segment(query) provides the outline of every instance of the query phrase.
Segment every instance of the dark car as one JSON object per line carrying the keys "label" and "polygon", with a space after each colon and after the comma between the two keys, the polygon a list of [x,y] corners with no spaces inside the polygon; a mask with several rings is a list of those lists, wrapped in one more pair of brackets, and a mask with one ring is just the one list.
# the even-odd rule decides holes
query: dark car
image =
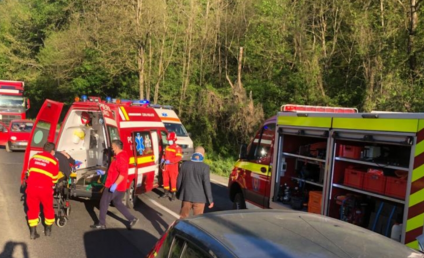
{"label": "dark car", "polygon": [[211,213],[183,220],[177,220],[161,238],[148,256],[160,258],[169,257],[185,257],[190,258],[215,257],[224,258],[231,257],[256,258],[277,257],[281,258],[304,257],[341,257],[346,258],[350,257],[377,258],[424,257],[422,253],[411,249],[404,245],[391,239],[354,225],[342,221],[319,215],[309,213],[275,210],[262,210],[250,211],[245,210],[241,211],[234,211]]}

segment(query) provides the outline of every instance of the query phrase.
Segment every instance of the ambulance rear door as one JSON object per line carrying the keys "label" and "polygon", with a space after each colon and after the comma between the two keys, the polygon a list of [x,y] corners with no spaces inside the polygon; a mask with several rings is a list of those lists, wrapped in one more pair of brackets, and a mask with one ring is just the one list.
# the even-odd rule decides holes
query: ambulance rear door
{"label": "ambulance rear door", "polygon": [[30,141],[25,153],[25,157],[21,176],[21,180],[23,180],[28,167],[29,161],[32,156],[36,153],[42,151],[43,147],[46,142],[55,142],[55,137],[57,133],[57,127],[61,112],[64,104],[59,102],[52,101],[47,99],[43,104],[36,118],[30,137]]}
{"label": "ambulance rear door", "polygon": [[152,190],[155,176],[158,172],[158,163],[156,158],[159,151],[156,131],[152,131],[148,129],[138,129],[132,133],[132,140],[134,153],[134,157],[130,159],[130,164],[136,165],[134,173],[135,173],[136,189],[136,194],[140,194]]}

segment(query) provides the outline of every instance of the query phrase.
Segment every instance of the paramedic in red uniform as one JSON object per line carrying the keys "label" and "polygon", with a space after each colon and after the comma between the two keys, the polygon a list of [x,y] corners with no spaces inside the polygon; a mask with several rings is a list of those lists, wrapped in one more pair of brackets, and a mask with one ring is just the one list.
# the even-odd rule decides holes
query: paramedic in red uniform
{"label": "paramedic in red uniform", "polygon": [[59,166],[58,162],[54,156],[55,150],[55,145],[48,141],[43,148],[43,152],[38,153],[31,158],[29,165],[26,194],[26,201],[28,209],[27,213],[28,221],[30,228],[30,238],[35,239],[39,237],[36,229],[39,221],[38,221],[40,210],[40,202],[43,206],[45,229],[45,235],[50,237],[52,225],[55,221],[55,215],[53,207],[53,187],[56,182],[59,171]]}
{"label": "paramedic in red uniform", "polygon": [[169,197],[169,192],[173,193],[172,194],[172,201],[176,199],[177,183],[179,164],[182,158],[182,150],[180,146],[176,144],[177,138],[175,132],[170,132],[167,137],[169,145],[165,148],[164,163],[165,164],[163,172],[163,186],[165,191],[162,197]]}
{"label": "paramedic in red uniform", "polygon": [[[129,161],[129,157],[127,153],[123,150],[123,145],[122,141],[118,140],[112,140],[112,148],[115,154],[115,158],[112,162],[108,170],[107,176],[104,189],[102,195],[100,202],[99,222],[91,226],[91,228],[98,229],[106,229],[106,216],[109,205],[112,200],[114,205],[123,215],[124,215],[129,222],[129,230],[138,222],[138,219],[130,213],[126,206],[123,204],[122,200],[125,194],[128,174]],[[97,170],[97,174],[103,175],[106,173],[102,170]]]}

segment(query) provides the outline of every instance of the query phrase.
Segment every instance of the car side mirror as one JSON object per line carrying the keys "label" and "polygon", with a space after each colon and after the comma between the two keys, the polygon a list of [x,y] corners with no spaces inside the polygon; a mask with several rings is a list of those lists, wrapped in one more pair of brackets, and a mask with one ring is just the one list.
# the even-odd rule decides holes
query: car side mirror
{"label": "car side mirror", "polygon": [[246,159],[247,157],[247,145],[245,144],[243,144],[240,146],[239,159]]}

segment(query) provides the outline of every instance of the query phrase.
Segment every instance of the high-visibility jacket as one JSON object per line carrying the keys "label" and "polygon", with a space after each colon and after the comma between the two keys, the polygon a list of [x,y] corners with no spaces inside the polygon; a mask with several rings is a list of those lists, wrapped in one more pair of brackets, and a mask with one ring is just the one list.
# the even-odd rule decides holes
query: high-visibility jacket
{"label": "high-visibility jacket", "polygon": [[166,147],[165,150],[165,160],[169,160],[171,164],[177,164],[180,160],[181,162],[182,156],[183,156],[181,147],[178,144],[174,143],[175,144]]}
{"label": "high-visibility jacket", "polygon": [[58,178],[59,168],[59,163],[55,157],[49,153],[44,151],[34,155],[31,159],[29,163],[29,172],[28,176],[27,183],[28,188],[34,187],[43,188],[49,188],[51,189],[53,185],[57,182]]}

